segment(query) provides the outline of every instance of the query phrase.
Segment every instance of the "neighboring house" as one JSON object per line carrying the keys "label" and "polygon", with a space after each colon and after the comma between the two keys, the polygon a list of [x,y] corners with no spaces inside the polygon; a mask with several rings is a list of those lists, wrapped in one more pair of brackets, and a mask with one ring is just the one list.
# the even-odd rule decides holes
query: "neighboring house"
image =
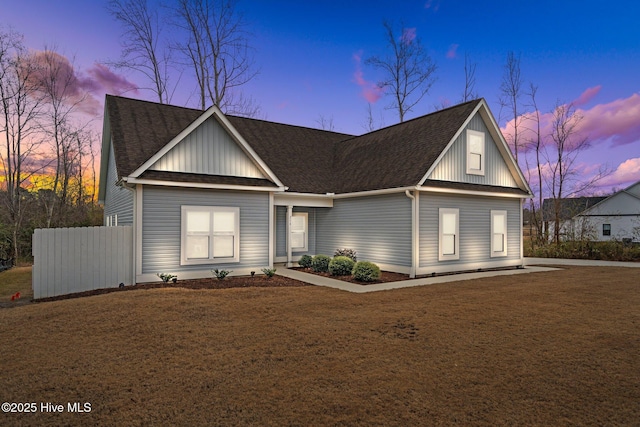
{"label": "neighboring house", "polygon": [[[599,241],[607,241],[612,240],[640,242],[640,181],[607,197],[589,197],[561,199],[561,206],[570,206],[574,209],[565,209],[561,218],[562,222],[561,231],[565,239],[576,239],[581,238]],[[550,223],[549,229],[553,229],[553,199],[546,199],[543,203],[543,212]]]}
{"label": "neighboring house", "polygon": [[157,280],[156,272],[175,273],[181,278],[211,277],[211,268],[234,270],[233,274],[247,274],[278,262],[294,263],[302,254],[332,254],[338,248],[356,249],[359,259],[373,261],[386,270],[416,275],[523,265],[522,238],[522,201],[532,194],[484,100],[472,101],[360,136],[356,136],[253,119],[225,115],[215,106],[203,111],[112,96],[106,96],[99,199],[105,206],[105,225],[133,225],[136,282]]}

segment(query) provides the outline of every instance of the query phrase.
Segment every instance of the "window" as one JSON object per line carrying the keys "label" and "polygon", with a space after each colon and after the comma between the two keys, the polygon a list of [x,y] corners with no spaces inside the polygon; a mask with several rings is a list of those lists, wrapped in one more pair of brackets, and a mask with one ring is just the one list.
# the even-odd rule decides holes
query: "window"
{"label": "window", "polygon": [[466,133],[467,139],[467,165],[466,170],[467,174],[480,175],[485,175],[485,170],[484,164],[485,162],[485,133],[467,129]]}
{"label": "window", "polygon": [[459,209],[443,208],[439,208],[439,261],[454,260],[459,259]]}
{"label": "window", "polygon": [[507,212],[503,210],[491,210],[491,257],[507,256]]}
{"label": "window", "polygon": [[118,218],[117,214],[113,214],[115,215],[110,215],[106,217],[105,221],[105,225],[109,227],[118,225]]}
{"label": "window", "polygon": [[216,207],[182,206],[181,213],[182,218],[181,227],[181,265],[198,264],[206,264],[214,262],[239,262],[239,208],[231,207]]}
{"label": "window", "polygon": [[299,212],[297,213],[293,213],[291,219],[290,235],[292,251],[295,252],[303,252],[308,250],[308,213],[304,212],[304,213]]}
{"label": "window", "polygon": [[603,236],[611,236],[611,224],[603,224]]}

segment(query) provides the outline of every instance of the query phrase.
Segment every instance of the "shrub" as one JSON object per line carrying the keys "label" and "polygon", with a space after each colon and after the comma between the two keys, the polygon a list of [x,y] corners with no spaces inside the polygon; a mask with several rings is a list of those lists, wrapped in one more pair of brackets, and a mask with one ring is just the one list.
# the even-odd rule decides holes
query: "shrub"
{"label": "shrub", "polygon": [[167,283],[171,281],[175,283],[177,282],[177,277],[178,276],[167,273],[157,273],[157,275],[163,282]]}
{"label": "shrub", "polygon": [[223,280],[226,276],[232,272],[233,271],[225,270],[221,270],[215,269],[210,271],[220,280]]}
{"label": "shrub", "polygon": [[309,255],[303,255],[298,262],[299,265],[304,268],[308,268],[311,267],[313,258]]}
{"label": "shrub", "polygon": [[356,263],[353,269],[353,277],[357,280],[367,282],[371,282],[376,280],[380,278],[381,274],[381,270],[376,264],[366,261],[361,261]]}
{"label": "shrub", "polygon": [[268,278],[272,278],[274,275],[276,271],[276,269],[274,268],[264,268],[261,270],[267,277]]}
{"label": "shrub", "polygon": [[355,250],[346,248],[342,248],[344,249],[336,249],[335,254],[334,252],[334,257],[341,256],[345,256],[349,258],[355,262],[353,263],[357,262],[357,254]]}
{"label": "shrub", "polygon": [[346,256],[336,256],[329,262],[328,269],[331,275],[338,276],[350,275],[354,267],[355,263],[352,259]]}
{"label": "shrub", "polygon": [[326,272],[328,271],[328,267],[331,259],[329,256],[320,254],[315,256],[314,256],[312,260],[311,267],[315,272]]}

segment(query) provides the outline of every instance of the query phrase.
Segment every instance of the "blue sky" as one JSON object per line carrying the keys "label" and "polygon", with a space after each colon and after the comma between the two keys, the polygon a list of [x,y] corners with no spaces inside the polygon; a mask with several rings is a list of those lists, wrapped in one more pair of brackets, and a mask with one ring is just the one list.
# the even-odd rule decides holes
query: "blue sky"
{"label": "blue sky", "polygon": [[[527,86],[531,82],[539,86],[538,106],[543,114],[549,112],[557,102],[577,101],[593,146],[581,156],[582,166],[587,174],[599,166],[608,166],[613,173],[602,182],[602,191],[624,187],[640,179],[640,29],[637,23],[640,7],[637,2],[553,1],[524,2],[504,1],[481,2],[436,0],[404,1],[240,1],[252,38],[259,74],[244,90],[260,104],[262,117],[274,121],[317,127],[320,116],[333,120],[335,131],[363,134],[367,107],[362,82],[373,84],[381,77],[376,71],[364,65],[364,59],[372,55],[384,55],[386,43],[382,22],[386,20],[413,29],[437,64],[436,80],[429,94],[407,118],[433,112],[435,105],[459,102],[464,84],[464,54],[476,65],[476,91],[485,98],[501,126],[506,126],[497,101],[506,55],[510,50],[520,56],[522,76]],[[25,36],[25,43],[34,50],[56,45],[59,52],[75,60],[76,71],[87,79],[93,78],[95,65],[118,57],[120,28],[107,12],[104,1],[84,1],[0,0],[0,25],[10,25]],[[396,114],[385,108],[390,101],[384,97],[371,105],[377,125],[397,123]],[[184,73],[173,100],[176,105],[195,104],[190,77]],[[98,103],[103,103],[104,94],[123,87],[104,83],[91,93]],[[153,100],[153,94],[135,90],[122,95]],[[122,77],[135,84],[138,76],[126,72]]]}

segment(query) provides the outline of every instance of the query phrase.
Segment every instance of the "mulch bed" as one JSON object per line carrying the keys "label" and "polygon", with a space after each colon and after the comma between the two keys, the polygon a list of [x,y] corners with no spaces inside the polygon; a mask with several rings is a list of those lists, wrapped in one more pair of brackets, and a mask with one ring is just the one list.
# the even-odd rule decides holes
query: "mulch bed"
{"label": "mulch bed", "polygon": [[366,282],[357,280],[352,276],[334,276],[329,273],[319,272],[315,272],[311,268],[295,267],[291,268],[291,269],[307,273],[325,277],[346,282],[353,283],[361,285],[370,285],[374,284],[410,280],[409,275],[399,273],[384,271],[381,272],[381,277],[377,280],[370,282]]}
{"label": "mulch bed", "polygon": [[269,278],[263,275],[253,277],[245,276],[226,277],[223,281],[216,278],[210,278],[187,280],[178,280],[177,283],[153,282],[126,286],[119,288],[111,288],[99,289],[71,294],[39,299],[33,302],[44,302],[98,295],[116,292],[145,289],[166,288],[211,289],[247,288],[252,287],[294,287],[311,286],[310,284],[293,279],[277,275]]}

